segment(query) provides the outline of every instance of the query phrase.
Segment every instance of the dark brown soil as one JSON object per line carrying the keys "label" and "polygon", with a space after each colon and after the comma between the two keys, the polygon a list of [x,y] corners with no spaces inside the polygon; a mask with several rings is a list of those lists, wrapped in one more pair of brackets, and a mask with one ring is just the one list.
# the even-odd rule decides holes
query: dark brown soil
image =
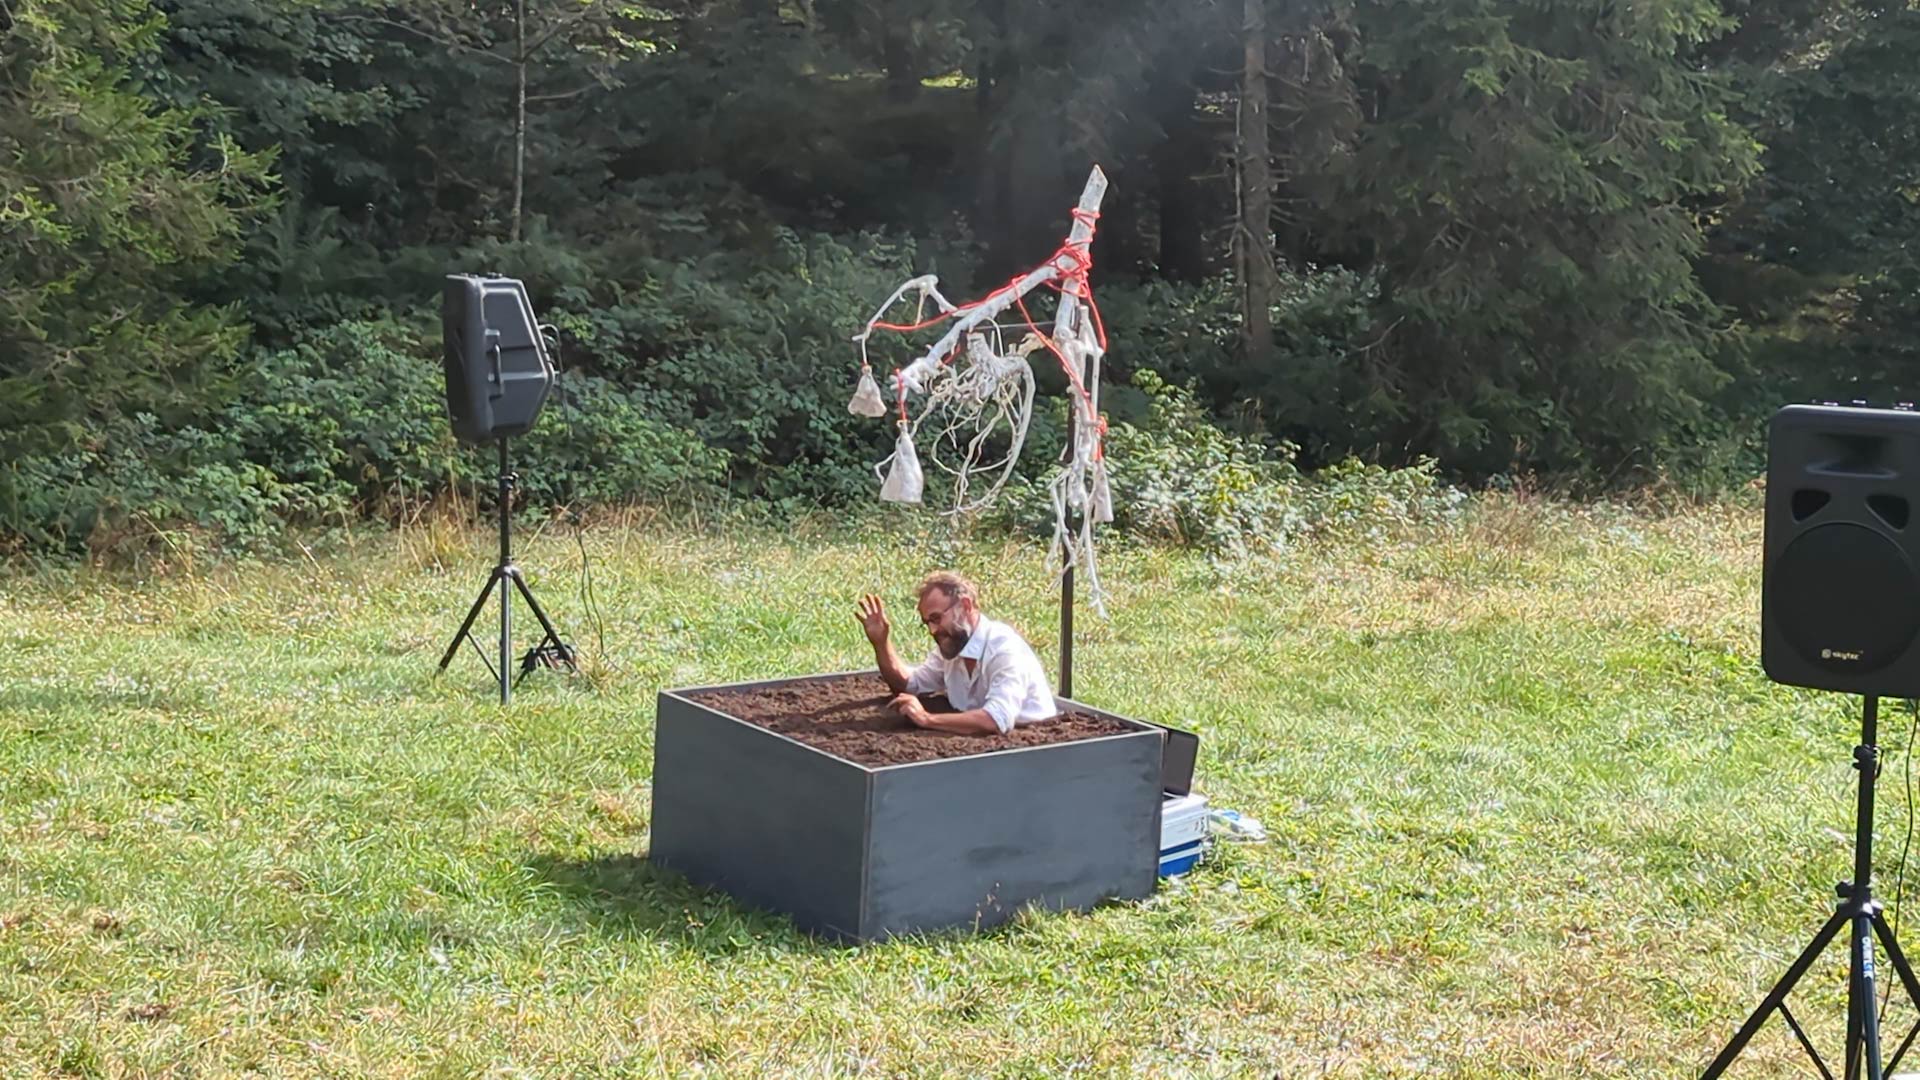
{"label": "dark brown soil", "polygon": [[[1070,711],[1052,720],[1016,727],[1011,734],[979,735],[947,733],[918,728],[886,707],[893,695],[877,674],[823,677],[771,688],[706,692],[688,695],[691,701],[868,767],[900,764],[1097,737],[1135,730],[1117,721]],[[930,712],[955,712],[944,695],[921,696]]]}

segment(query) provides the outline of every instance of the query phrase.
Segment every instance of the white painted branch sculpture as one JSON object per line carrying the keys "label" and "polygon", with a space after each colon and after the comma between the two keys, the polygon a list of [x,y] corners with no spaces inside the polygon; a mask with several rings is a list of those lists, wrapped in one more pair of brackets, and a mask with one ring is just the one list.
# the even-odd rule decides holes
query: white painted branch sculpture
{"label": "white painted branch sculpture", "polygon": [[[876,419],[890,410],[872,370],[868,349],[876,329],[908,334],[952,320],[952,325],[927,350],[888,378],[898,431],[894,453],[877,464],[883,501],[919,503],[925,483],[914,438],[933,417],[934,438],[925,444],[933,464],[953,476],[953,514],[973,512],[990,505],[1015,470],[1031,422],[1035,384],[1030,356],[1043,349],[1055,356],[1067,378],[1071,412],[1068,453],[1048,487],[1055,512],[1054,570],[1080,566],[1096,609],[1104,611],[1094,558],[1093,527],[1113,519],[1104,454],[1104,422],[1099,411],[1098,383],[1106,342],[1087,278],[1091,265],[1090,246],[1108,180],[1096,165],[1087,179],[1066,240],[1047,261],[976,302],[956,306],[941,295],[935,275],[914,277],[898,287],[852,339],[860,348],[861,372],[848,411]],[[1051,333],[1042,331],[1027,311],[1026,297],[1044,285],[1059,292]],[[883,321],[888,312],[910,295],[915,297],[915,319],[905,325]],[[994,477],[984,494],[974,496],[971,480],[980,474]],[[998,436],[1007,440],[1004,457],[984,462]],[[1027,333],[1010,349],[1005,339],[1009,328]],[[940,458],[943,442],[959,456],[952,465]],[[1017,311],[1019,322],[1003,327],[1001,317]],[[917,416],[909,404],[915,394],[922,398]],[[1073,513],[1080,515],[1078,529],[1068,526]],[[929,300],[937,312],[927,317]]]}

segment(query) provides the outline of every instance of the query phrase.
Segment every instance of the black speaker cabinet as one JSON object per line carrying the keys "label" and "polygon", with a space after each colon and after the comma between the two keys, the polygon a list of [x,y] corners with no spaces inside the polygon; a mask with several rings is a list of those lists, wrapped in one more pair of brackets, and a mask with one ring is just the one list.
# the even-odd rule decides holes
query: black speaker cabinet
{"label": "black speaker cabinet", "polygon": [[456,437],[474,444],[526,433],[532,428],[543,406],[554,377],[526,291],[520,281],[493,275],[447,275],[443,299],[443,357],[448,411]]}
{"label": "black speaker cabinet", "polygon": [[1913,517],[1920,494],[1920,415],[1909,407],[1875,408],[1858,405],[1792,405],[1778,411],[1770,424],[1765,516],[1762,609],[1762,661],[1769,679],[1790,685],[1890,697],[1920,697],[1920,522]]}

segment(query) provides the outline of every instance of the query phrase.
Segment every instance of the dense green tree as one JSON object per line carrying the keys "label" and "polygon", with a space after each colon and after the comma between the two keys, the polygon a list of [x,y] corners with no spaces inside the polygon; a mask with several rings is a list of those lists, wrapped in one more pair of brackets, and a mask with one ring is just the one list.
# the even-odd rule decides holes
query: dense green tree
{"label": "dense green tree", "polygon": [[[165,21],[142,0],[20,0],[0,8],[0,462],[63,451],[99,437],[110,419],[141,413],[169,416],[195,412],[216,395],[247,329],[238,302],[211,305],[193,302],[194,276],[235,256],[248,225],[270,205],[270,150],[246,150],[225,132],[216,113],[194,106],[164,106],[142,91],[139,76],[153,61]],[[11,471],[0,471],[0,506],[17,498]]]}
{"label": "dense green tree", "polygon": [[1729,19],[1709,0],[1661,0],[1632,6],[1589,0],[1545,6],[1490,0],[1415,1],[1356,3],[1350,15],[1357,43],[1347,61],[1360,122],[1351,149],[1327,171],[1322,206],[1335,246],[1379,278],[1378,332],[1350,353],[1338,377],[1309,381],[1312,392],[1294,398],[1294,422],[1318,427],[1341,416],[1359,442],[1424,450],[1466,470],[1653,467],[1705,410],[1724,377],[1713,361],[1722,318],[1693,275],[1704,238],[1695,207],[1738,188],[1753,172],[1756,146],[1729,116],[1729,80],[1690,63],[1690,50],[1729,28]]}
{"label": "dense green tree", "polygon": [[1764,174],[1722,215],[1705,277],[1716,296],[1737,310],[1749,332],[1743,342],[1750,363],[1728,400],[1736,415],[1756,416],[1787,400],[1824,399],[1913,400],[1920,395],[1920,67],[1920,10],[1907,3],[1849,2],[1814,4],[1796,20],[1776,20],[1731,58],[1746,85],[1741,109],[1767,146]]}
{"label": "dense green tree", "polygon": [[[572,445],[595,454],[632,435],[612,475],[660,477],[641,457],[690,462],[669,427],[700,440],[737,493],[809,504],[863,498],[887,434],[845,416],[853,325],[902,276],[937,271],[954,296],[978,295],[1053,250],[1090,163],[1112,179],[1094,247],[1094,282],[1112,327],[1115,376],[1149,368],[1194,387],[1217,421],[1299,444],[1306,466],[1359,452],[1391,463],[1428,455],[1470,480],[1518,469],[1614,483],[1726,461],[1788,397],[1914,397],[1920,333],[1920,12],[1910,0],[1560,0],[1117,0],[1092,8],[1024,0],[420,0],[36,0],[0,6],[0,416],[15,533],[68,513],[58,498],[20,511],[20,479],[98,502],[133,475],[153,514],[195,514],[221,497],[274,512],[390,490],[422,495],[463,475],[451,446],[425,443],[438,283],[449,270],[499,270],[521,276],[563,336],[567,364],[620,423]],[[335,387],[372,409],[386,386],[409,388],[408,451],[373,458],[346,444],[361,427],[271,403],[285,386]],[[170,471],[198,477],[194,499],[161,498]],[[1144,404],[1114,387],[1115,423]]]}

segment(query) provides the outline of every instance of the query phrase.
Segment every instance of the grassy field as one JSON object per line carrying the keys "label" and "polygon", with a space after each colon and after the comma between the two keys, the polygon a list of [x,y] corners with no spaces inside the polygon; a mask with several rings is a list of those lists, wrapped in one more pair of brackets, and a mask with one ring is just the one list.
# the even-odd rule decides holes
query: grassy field
{"label": "grassy field", "polygon": [[[0,581],[0,1074],[364,1076],[1695,1076],[1829,911],[1832,883],[1848,872],[1857,699],[1774,687],[1757,665],[1758,511],[1711,507],[1663,517],[1507,501],[1423,535],[1328,544],[1272,564],[1221,571],[1194,555],[1141,550],[1109,554],[1110,621],[1085,617],[1077,687],[1086,701],[1202,733],[1201,789],[1268,824],[1269,843],[1233,847],[1151,900],[1080,915],[1029,915],[997,931],[854,948],[827,946],[646,865],[653,695],[663,687],[844,669],[869,660],[849,610],[864,589],[905,604],[909,583],[943,553],[982,580],[990,609],[1045,641],[1056,601],[1033,549],[895,538],[727,534],[645,525],[586,533],[605,644],[579,599],[580,550],[571,535],[526,536],[522,556],[542,599],[594,658],[587,679],[535,675],[503,712],[471,654],[436,679],[437,655],[491,564],[487,535],[421,527],[270,565],[174,561],[129,572],[19,568]],[[1906,823],[1904,709],[1887,713],[1879,837],[1883,891],[1890,894]],[[1832,1045],[1840,1029],[1844,952],[1836,948],[1808,981],[1797,1010]],[[1810,1075],[1776,1020],[1734,1076]],[[1901,1034],[1914,1013],[1896,1003],[1887,1026]]]}

